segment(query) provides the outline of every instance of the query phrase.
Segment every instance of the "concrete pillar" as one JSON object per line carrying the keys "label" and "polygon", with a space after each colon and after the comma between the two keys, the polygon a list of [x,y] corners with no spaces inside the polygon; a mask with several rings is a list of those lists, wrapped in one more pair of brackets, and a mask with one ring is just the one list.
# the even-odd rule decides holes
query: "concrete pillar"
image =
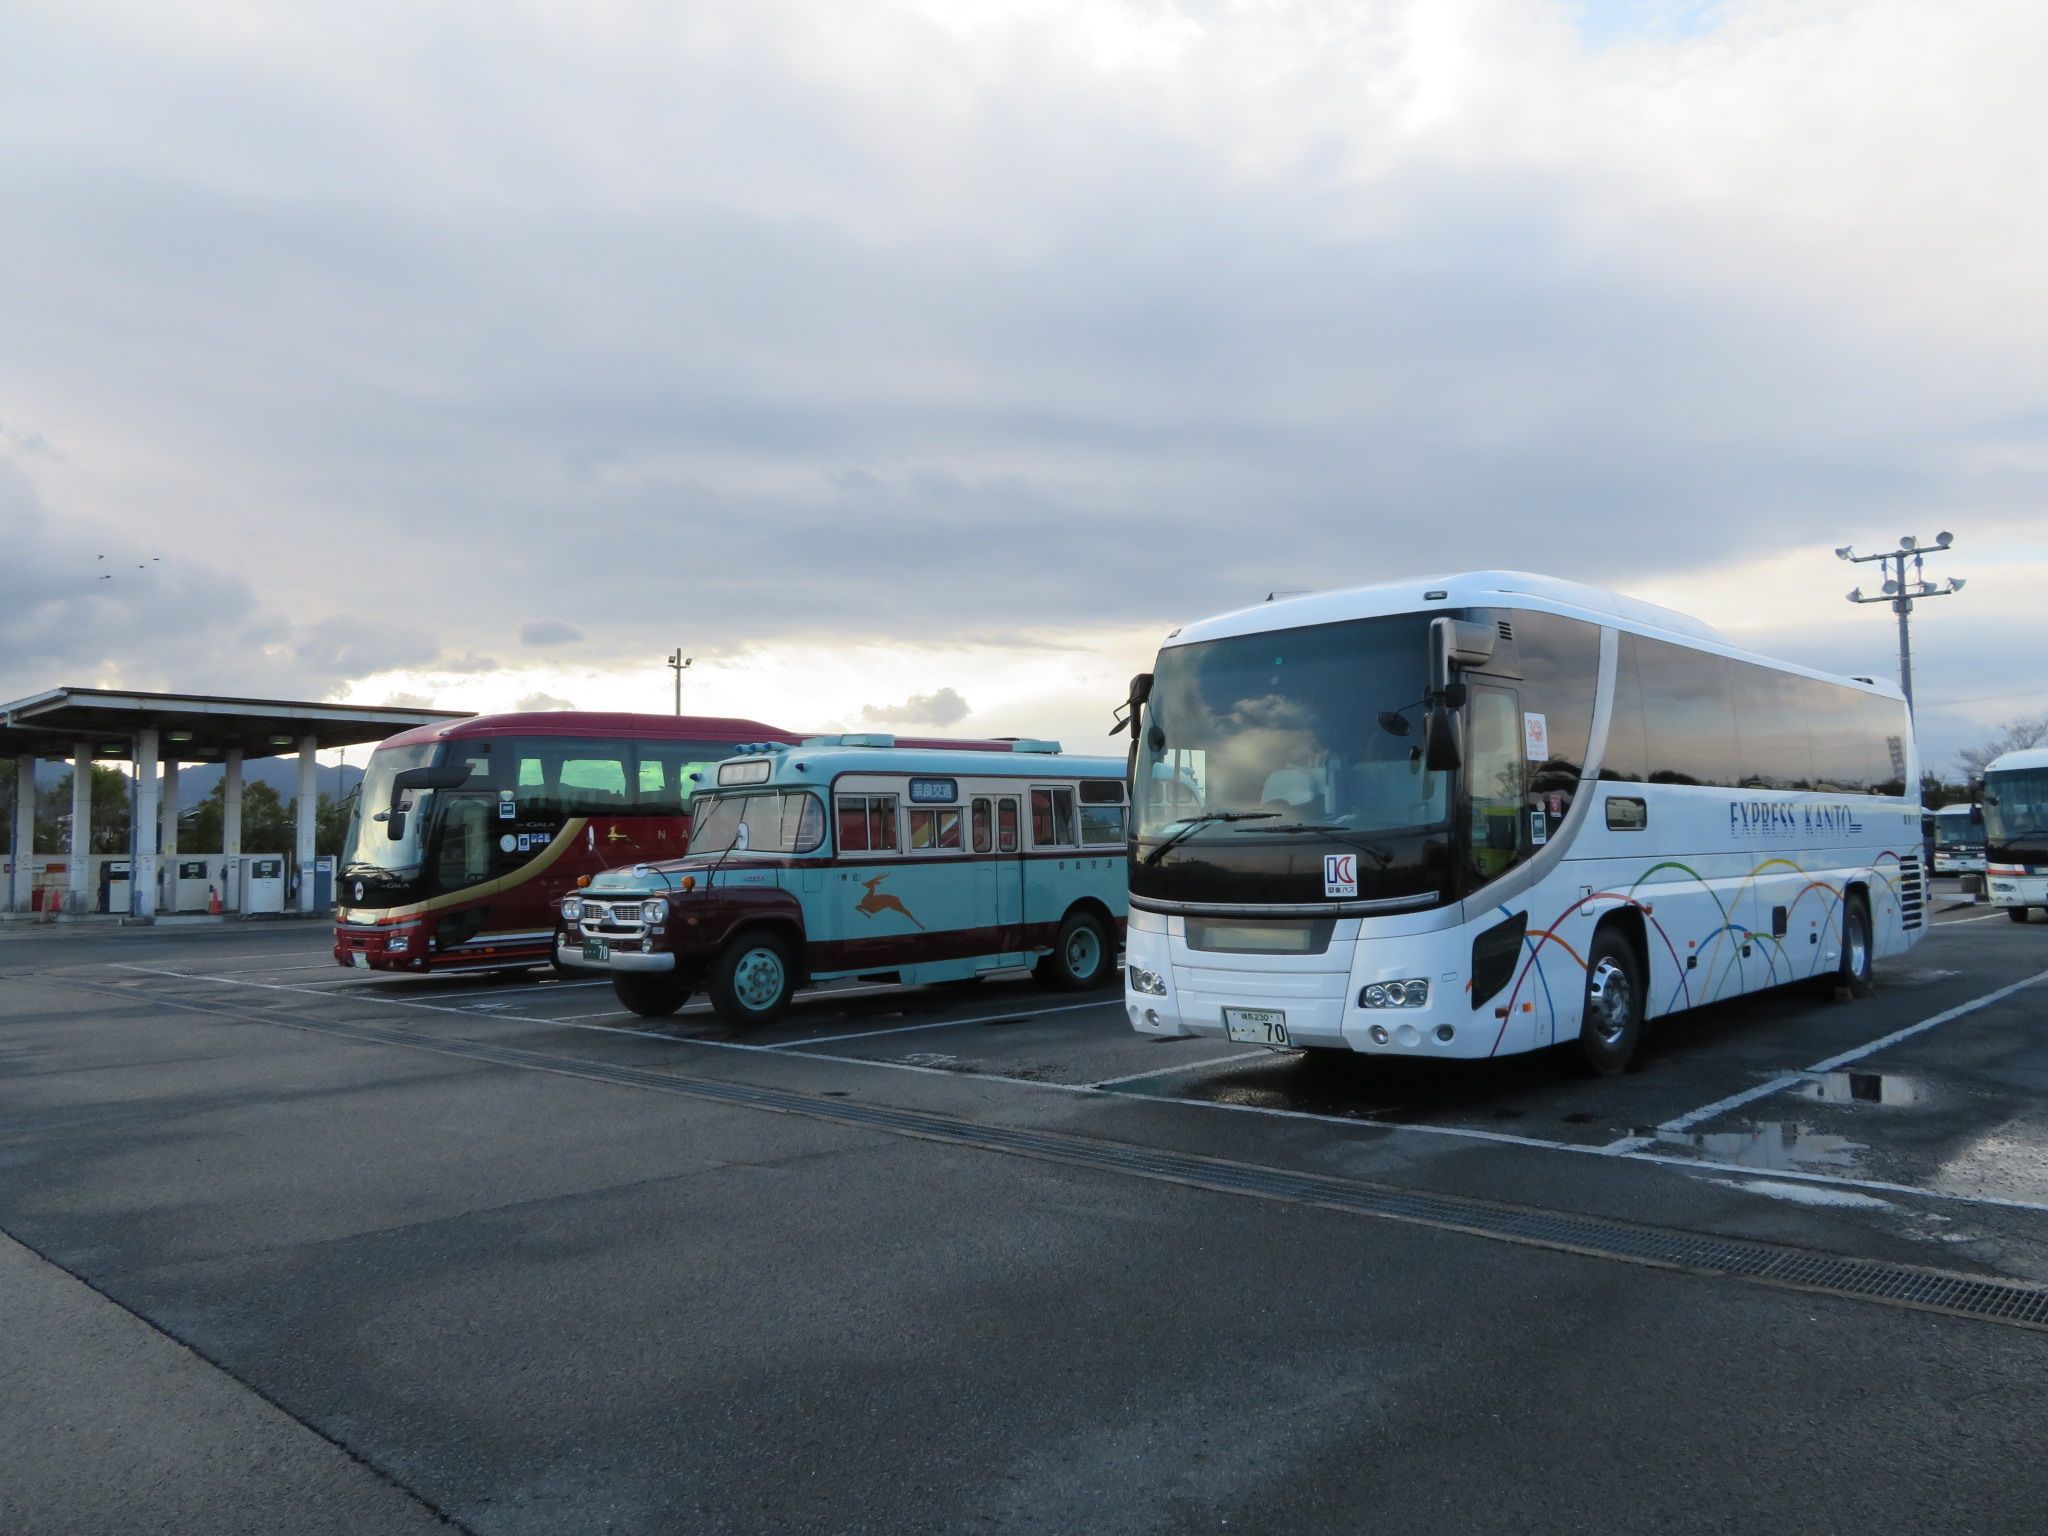
{"label": "concrete pillar", "polygon": [[159,850],[167,865],[173,864],[179,849],[179,759],[174,755],[166,755],[161,763],[161,797],[159,809]]}
{"label": "concrete pillar", "polygon": [[28,754],[16,757],[16,789],[11,817],[11,830],[8,859],[9,874],[6,898],[8,911],[28,912],[33,888],[35,791],[36,758]]}
{"label": "concrete pillar", "polygon": [[244,765],[244,748],[231,746],[226,752],[224,767],[222,832],[225,869],[222,894],[224,907],[232,912],[241,910],[239,855],[242,851],[242,832]]}
{"label": "concrete pillar", "polygon": [[69,839],[68,908],[73,913],[82,913],[93,909],[96,895],[91,882],[93,750],[91,742],[75,742],[72,763],[72,798]]}
{"label": "concrete pillar", "polygon": [[157,780],[158,732],[154,729],[139,730],[134,741],[134,795],[131,818],[131,846],[130,919],[153,922],[157,910],[157,853],[159,802]]}
{"label": "concrete pillar", "polygon": [[309,735],[301,739],[298,754],[298,781],[296,850],[300,879],[298,909],[303,915],[315,912],[315,825],[317,806],[317,739]]}

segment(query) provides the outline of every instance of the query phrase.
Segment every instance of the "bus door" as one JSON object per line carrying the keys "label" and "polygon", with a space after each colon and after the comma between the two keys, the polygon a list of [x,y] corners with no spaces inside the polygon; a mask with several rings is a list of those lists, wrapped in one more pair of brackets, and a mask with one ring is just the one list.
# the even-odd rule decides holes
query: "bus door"
{"label": "bus door", "polygon": [[1011,958],[1024,952],[1024,877],[1021,843],[1022,798],[1012,795],[974,795],[970,807],[970,849],[976,860],[976,899],[978,923],[997,932],[992,948]]}

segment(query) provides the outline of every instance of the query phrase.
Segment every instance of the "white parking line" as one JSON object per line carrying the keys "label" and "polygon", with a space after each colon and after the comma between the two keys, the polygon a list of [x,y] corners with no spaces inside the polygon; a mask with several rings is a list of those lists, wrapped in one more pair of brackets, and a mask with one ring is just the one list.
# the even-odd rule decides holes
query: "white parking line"
{"label": "white parking line", "polygon": [[[1659,1133],[1682,1133],[1703,1122],[1811,1079],[1814,1075],[1836,1070],[1919,1034],[1978,1011],[2048,979],[2047,969],[1845,1052],[1816,1063],[1798,1072],[1783,1074],[1751,1088],[1689,1111],[1658,1126]],[[1599,1150],[1619,1156],[1656,1144],[1656,1137],[1632,1137],[1608,1144]]]}
{"label": "white parking line", "polygon": [[2003,915],[2002,911],[1978,916],[1950,920],[1945,922],[1938,919],[1930,925],[1930,931],[1972,923],[1992,920]]}
{"label": "white parking line", "polygon": [[934,1029],[972,1025],[996,1020],[1024,1022],[1040,1016],[1110,1006],[1122,1006],[1112,999],[1048,1008],[1026,1008],[1017,1012],[903,1025],[879,1029],[832,1035],[811,1040],[784,1042],[761,1048],[773,1051],[801,1049],[814,1045],[835,1045],[846,1041]]}
{"label": "white parking line", "polygon": [[1104,1089],[1128,1083],[1240,1061],[1270,1057],[1275,1053],[1264,1048],[1221,1056],[1215,1056],[1093,1082],[1085,1086],[1095,1089]]}

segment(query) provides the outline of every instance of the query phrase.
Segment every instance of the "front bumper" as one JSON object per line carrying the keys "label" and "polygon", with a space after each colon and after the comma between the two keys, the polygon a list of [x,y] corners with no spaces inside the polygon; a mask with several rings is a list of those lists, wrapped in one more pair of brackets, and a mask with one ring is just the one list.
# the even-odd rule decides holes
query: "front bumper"
{"label": "front bumper", "polygon": [[2048,906],[2048,874],[2013,875],[1992,873],[1987,876],[1987,895],[1989,904],[2007,906]]}
{"label": "front bumper", "polygon": [[676,969],[676,958],[673,953],[615,949],[602,961],[584,958],[581,942],[574,943],[558,937],[556,944],[556,956],[562,964],[581,969],[606,972],[635,973],[666,973]]}
{"label": "front bumper", "polygon": [[[1463,980],[1463,954],[1470,942],[1456,932],[1415,932],[1383,940],[1358,943],[1356,923],[1341,924],[1327,953],[1292,956],[1230,954],[1190,949],[1179,919],[1134,913],[1126,938],[1125,1006],[1130,1025],[1139,1033],[1163,1038],[1226,1037],[1225,1007],[1282,1012],[1291,1045],[1384,1055],[1471,1059],[1548,1042],[1549,1017],[1503,990],[1497,1001],[1513,1006],[1472,1008]],[[1432,983],[1429,1004],[1413,1008],[1366,1008],[1360,994],[1372,982],[1424,977]],[[1164,980],[1166,994],[1141,993],[1131,985],[1130,969],[1148,970]]]}

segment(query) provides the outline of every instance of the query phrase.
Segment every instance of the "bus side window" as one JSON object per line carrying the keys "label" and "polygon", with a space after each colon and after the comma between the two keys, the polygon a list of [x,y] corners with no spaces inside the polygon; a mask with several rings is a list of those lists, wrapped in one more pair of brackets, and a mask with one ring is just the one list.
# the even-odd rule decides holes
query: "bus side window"
{"label": "bus side window", "polygon": [[1500,689],[1480,686],[1472,691],[1470,748],[1468,762],[1470,793],[1470,869],[1482,881],[1491,880],[1515,865],[1526,850],[1524,838],[1524,741],[1515,695]]}
{"label": "bus side window", "polygon": [[998,851],[1002,853],[1013,853],[1018,851],[1019,841],[1018,812],[1017,802],[1013,799],[1005,798],[998,802]]}
{"label": "bus side window", "polygon": [[971,816],[972,851],[977,854],[985,854],[992,851],[991,805],[987,798],[977,798],[972,801]]}
{"label": "bus side window", "polygon": [[837,800],[837,848],[841,853],[867,851],[869,847],[866,798],[858,796],[843,796]]}
{"label": "bus side window", "polygon": [[1077,844],[1075,826],[1074,793],[1070,788],[1055,789],[1032,789],[1031,794],[1033,844],[1040,848],[1073,846]]}

